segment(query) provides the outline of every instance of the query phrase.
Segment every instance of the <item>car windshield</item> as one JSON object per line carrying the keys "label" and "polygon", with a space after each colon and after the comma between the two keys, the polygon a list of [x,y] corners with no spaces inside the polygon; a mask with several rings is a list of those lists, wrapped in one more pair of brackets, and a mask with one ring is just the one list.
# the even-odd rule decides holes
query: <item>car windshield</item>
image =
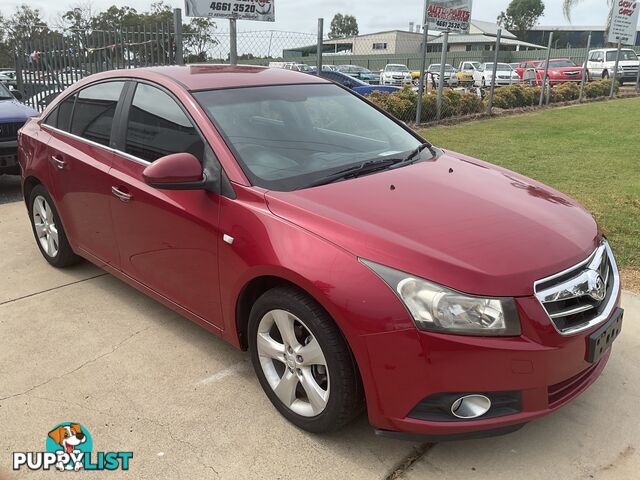
{"label": "car windshield", "polygon": [[566,59],[562,59],[558,60],[551,60],[549,63],[549,68],[560,68],[571,67],[575,67],[576,65],[573,61]]}
{"label": "car windshield", "polygon": [[14,97],[8,89],[4,84],[0,83],[0,100],[14,99]]}
{"label": "car windshield", "polygon": [[[504,63],[497,63],[497,67],[496,70],[499,71],[513,71],[512,67],[508,64]],[[491,71],[493,68],[493,63],[486,63],[485,66],[485,70],[487,70]]]}
{"label": "car windshield", "polygon": [[288,191],[304,188],[337,172],[370,160],[402,157],[418,147],[422,142],[394,121],[356,96],[335,85],[329,84],[308,84],[252,87],[203,91],[193,94],[222,134],[252,184],[271,190]]}
{"label": "car windshield", "polygon": [[409,70],[407,66],[403,65],[388,65],[385,67],[385,71],[400,72],[409,72]]}
{"label": "car windshield", "polygon": [[[638,57],[634,51],[628,50],[621,50],[619,60],[622,61],[638,61]],[[607,61],[611,62],[615,62],[617,53],[617,51],[607,51]]]}
{"label": "car windshield", "polygon": [[[441,65],[439,64],[433,64],[429,66],[429,71],[440,71]],[[455,70],[452,65],[446,64],[445,65],[445,71],[447,72],[451,72],[455,71]]]}

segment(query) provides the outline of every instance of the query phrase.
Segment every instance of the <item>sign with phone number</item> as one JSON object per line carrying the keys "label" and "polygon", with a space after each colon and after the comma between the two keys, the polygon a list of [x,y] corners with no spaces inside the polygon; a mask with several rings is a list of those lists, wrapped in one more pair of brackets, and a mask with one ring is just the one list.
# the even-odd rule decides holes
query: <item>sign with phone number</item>
{"label": "sign with phone number", "polygon": [[430,29],[463,33],[468,33],[470,28],[472,0],[432,0],[429,5],[427,12],[427,18]]}
{"label": "sign with phone number", "polygon": [[225,0],[221,1],[201,0],[185,0],[185,15],[191,17],[200,17],[231,18],[248,20],[273,22],[275,21],[274,0]]}

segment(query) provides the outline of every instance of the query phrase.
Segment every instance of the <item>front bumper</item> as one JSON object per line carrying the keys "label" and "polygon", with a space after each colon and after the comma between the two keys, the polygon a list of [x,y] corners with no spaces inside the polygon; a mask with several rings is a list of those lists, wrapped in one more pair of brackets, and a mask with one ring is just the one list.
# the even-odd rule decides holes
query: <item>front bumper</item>
{"label": "front bumper", "polygon": [[17,140],[12,140],[8,141],[4,141],[0,142],[0,173],[7,171],[13,171],[18,168],[17,147],[18,147]]}
{"label": "front bumper", "polygon": [[[556,410],[582,393],[599,377],[609,358],[610,348],[594,363],[587,362],[586,355],[588,339],[602,324],[584,332],[569,336],[561,336],[547,320],[543,309],[534,297],[517,298],[523,332],[520,337],[476,337],[440,334],[408,329],[365,337],[373,377],[377,394],[376,402],[369,409],[370,421],[380,434],[387,436],[407,436],[414,440],[419,436],[426,441],[446,440],[493,435],[510,432],[527,422]],[[417,414],[426,399],[452,392],[467,394],[475,393],[500,396],[516,395],[515,408],[493,416],[488,413],[476,419],[464,420],[443,416],[434,420],[426,415]]]}

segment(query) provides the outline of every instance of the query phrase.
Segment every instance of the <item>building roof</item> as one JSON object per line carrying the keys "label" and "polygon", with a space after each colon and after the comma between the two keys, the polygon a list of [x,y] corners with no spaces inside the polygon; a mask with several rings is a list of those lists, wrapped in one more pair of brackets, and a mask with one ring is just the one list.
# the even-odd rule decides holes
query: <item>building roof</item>
{"label": "building roof", "polygon": [[[449,44],[494,44],[497,38],[483,34],[450,34],[448,40]],[[542,49],[546,49],[546,47],[526,42],[511,38],[507,38],[501,37],[501,45],[517,46],[531,48]],[[428,40],[430,44],[439,44],[443,42],[443,37],[438,37],[432,40]]]}
{"label": "building roof", "polygon": [[[496,24],[496,23],[472,19],[470,23],[472,27],[474,27],[480,31],[485,34],[493,37],[497,36],[497,31],[500,26]],[[502,29],[501,36],[504,38],[517,38],[514,34],[510,32],[505,29]]]}
{"label": "building roof", "polygon": [[[600,32],[605,30],[605,26],[601,25],[600,26],[588,25],[536,25],[529,30],[532,31],[555,31],[578,32],[589,32],[596,31]],[[640,26],[639,24],[637,31],[640,32]]]}

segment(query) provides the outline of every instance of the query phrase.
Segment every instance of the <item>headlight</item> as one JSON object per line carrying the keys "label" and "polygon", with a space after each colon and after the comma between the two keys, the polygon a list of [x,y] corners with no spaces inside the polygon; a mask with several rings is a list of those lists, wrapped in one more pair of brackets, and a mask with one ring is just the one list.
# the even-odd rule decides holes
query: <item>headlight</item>
{"label": "headlight", "polygon": [[520,323],[514,299],[505,297],[495,298],[486,298],[467,295],[406,273],[363,259],[359,260],[389,285],[403,303],[411,315],[417,328],[423,330],[453,334],[493,336],[516,336],[521,334]]}
{"label": "headlight", "polygon": [[553,70],[551,70],[550,73],[552,76],[556,76],[560,74],[559,71]]}

